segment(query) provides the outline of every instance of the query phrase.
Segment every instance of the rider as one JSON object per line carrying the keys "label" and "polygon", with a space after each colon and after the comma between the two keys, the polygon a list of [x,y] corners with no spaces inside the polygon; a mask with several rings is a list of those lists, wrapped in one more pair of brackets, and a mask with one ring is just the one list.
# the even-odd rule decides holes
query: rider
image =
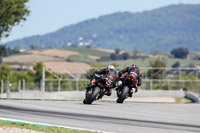
{"label": "rider", "polygon": [[133,64],[129,67],[127,67],[119,72],[118,75],[118,77],[121,77],[121,75],[127,72],[127,76],[128,75],[134,74],[136,76],[137,82],[135,88],[135,92],[137,92],[137,86],[141,86],[142,84],[142,76],[140,72],[138,67],[134,64]]}
{"label": "rider", "polygon": [[108,87],[109,89],[107,93],[105,94],[108,96],[110,96],[112,93],[112,89],[111,89],[113,86],[113,81],[116,77],[117,73],[117,71],[114,66],[109,64],[106,68],[103,68],[103,69],[99,71],[95,71],[91,80],[91,84],[92,84],[97,81],[95,80],[100,77],[97,76],[99,75],[95,75],[95,73],[98,74],[103,74],[103,78],[105,79],[108,78],[110,82],[109,84],[110,84]]}

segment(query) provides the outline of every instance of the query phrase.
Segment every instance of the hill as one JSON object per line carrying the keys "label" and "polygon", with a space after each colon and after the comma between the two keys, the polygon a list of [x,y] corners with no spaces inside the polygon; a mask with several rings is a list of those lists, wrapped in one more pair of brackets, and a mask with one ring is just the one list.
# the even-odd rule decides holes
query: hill
{"label": "hill", "polygon": [[168,52],[175,48],[182,46],[187,48],[191,51],[200,51],[199,43],[200,45],[200,5],[172,5],[170,6],[164,7],[154,10],[135,13],[125,12],[120,12],[112,14],[99,17],[99,18],[87,20],[76,24],[67,26],[60,29],[52,33],[47,34],[43,35],[38,35],[25,38],[6,43],[10,46],[15,46],[19,45],[24,48],[32,44],[41,45],[45,47],[59,47],[73,44],[82,46],[87,45],[94,47],[112,49],[119,48],[128,51],[137,49],[141,52],[154,52],[152,51]]}

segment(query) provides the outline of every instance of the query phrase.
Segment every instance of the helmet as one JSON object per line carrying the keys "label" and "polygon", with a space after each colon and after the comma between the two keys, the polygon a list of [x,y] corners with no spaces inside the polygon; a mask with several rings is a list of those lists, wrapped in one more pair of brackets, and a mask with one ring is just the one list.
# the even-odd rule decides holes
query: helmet
{"label": "helmet", "polygon": [[107,68],[110,69],[115,69],[115,67],[114,66],[109,64]]}
{"label": "helmet", "polygon": [[133,64],[130,66],[135,68],[136,66],[137,65]]}

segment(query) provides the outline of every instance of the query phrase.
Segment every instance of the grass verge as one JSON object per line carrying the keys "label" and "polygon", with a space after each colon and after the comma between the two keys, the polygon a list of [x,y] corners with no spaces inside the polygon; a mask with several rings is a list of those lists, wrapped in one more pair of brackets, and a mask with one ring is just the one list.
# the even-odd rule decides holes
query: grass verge
{"label": "grass verge", "polygon": [[175,100],[176,103],[191,103],[193,102],[189,99],[180,97],[176,97]]}
{"label": "grass verge", "polygon": [[0,119],[0,127],[18,128],[23,129],[28,129],[41,132],[48,133],[95,133],[95,132],[84,130],[79,130],[69,129],[57,127],[49,126],[41,126],[30,124],[23,123],[19,122],[15,123],[17,122],[9,122],[1,121]]}

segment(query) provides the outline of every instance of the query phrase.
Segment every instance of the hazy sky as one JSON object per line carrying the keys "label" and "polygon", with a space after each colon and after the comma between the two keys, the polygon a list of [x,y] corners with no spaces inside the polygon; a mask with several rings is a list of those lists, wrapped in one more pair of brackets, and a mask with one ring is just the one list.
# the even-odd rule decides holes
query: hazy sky
{"label": "hazy sky", "polygon": [[27,19],[27,21],[20,23],[20,25],[13,28],[8,38],[3,38],[1,42],[5,42],[33,35],[43,34],[55,31],[60,28],[72,24],[92,18],[96,18],[102,15],[109,14],[120,11],[122,12],[126,11],[135,12],[140,12],[145,10],[149,10],[169,5],[174,4],[200,4],[200,0],[29,0],[27,5],[31,12]]}

